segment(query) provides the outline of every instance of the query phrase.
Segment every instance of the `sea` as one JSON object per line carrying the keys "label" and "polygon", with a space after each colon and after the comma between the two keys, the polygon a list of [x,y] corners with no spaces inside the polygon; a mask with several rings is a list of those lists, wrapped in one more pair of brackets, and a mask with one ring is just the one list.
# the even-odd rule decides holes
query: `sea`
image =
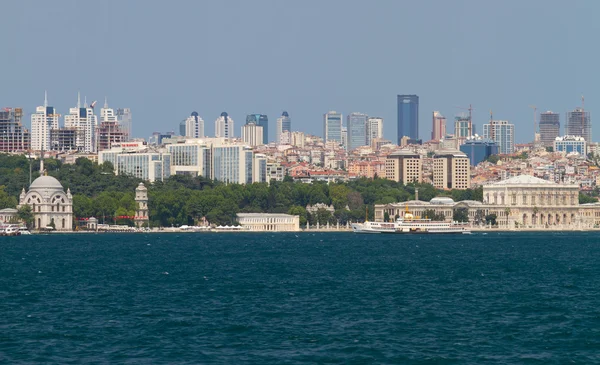
{"label": "sea", "polygon": [[364,235],[310,232],[288,233],[52,234],[0,238],[0,363],[6,364],[586,364],[600,363],[600,234],[593,232],[493,232],[468,235]]}

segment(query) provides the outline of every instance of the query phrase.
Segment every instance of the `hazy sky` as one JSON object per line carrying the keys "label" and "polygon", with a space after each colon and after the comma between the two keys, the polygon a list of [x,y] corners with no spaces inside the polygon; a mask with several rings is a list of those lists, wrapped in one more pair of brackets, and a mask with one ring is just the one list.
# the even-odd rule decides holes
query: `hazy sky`
{"label": "hazy sky", "polygon": [[600,114],[594,114],[600,104],[598,78],[600,1],[348,1],[202,1],[198,0],[144,1],[59,1],[3,0],[0,6],[1,67],[0,106],[23,107],[28,114],[43,103],[44,90],[48,90],[49,102],[63,115],[76,104],[77,91],[102,105],[105,95],[111,107],[130,107],[133,112],[133,136],[146,138],[154,131],[178,130],[178,124],[195,109],[205,121],[207,135],[214,134],[214,120],[225,110],[235,120],[238,137],[247,113],[263,113],[269,116],[271,139],[275,134],[275,121],[284,109],[290,113],[293,129],[322,135],[322,114],[328,111],[361,112],[384,118],[386,138],[396,141],[396,94],[417,94],[420,98],[420,138],[430,139],[432,110],[438,110],[448,118],[448,130],[453,129],[453,116],[463,110],[456,108],[473,104],[475,124],[479,133],[492,108],[495,119],[506,119],[516,124],[516,142],[532,140],[533,112],[528,105],[561,113],[561,130],[568,110],[581,106],[581,94],[585,95],[586,109],[592,112],[595,140],[600,140]]}

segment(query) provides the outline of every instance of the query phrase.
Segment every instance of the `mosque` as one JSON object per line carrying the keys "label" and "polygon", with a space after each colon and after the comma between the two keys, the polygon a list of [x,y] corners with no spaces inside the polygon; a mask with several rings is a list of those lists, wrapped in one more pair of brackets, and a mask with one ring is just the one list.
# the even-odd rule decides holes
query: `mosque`
{"label": "mosque", "polygon": [[33,229],[38,230],[53,226],[56,231],[72,231],[73,227],[73,199],[69,188],[65,194],[64,188],[56,178],[49,176],[40,176],[32,182],[27,192],[23,189],[19,198],[19,208],[25,205],[31,206],[34,218]]}

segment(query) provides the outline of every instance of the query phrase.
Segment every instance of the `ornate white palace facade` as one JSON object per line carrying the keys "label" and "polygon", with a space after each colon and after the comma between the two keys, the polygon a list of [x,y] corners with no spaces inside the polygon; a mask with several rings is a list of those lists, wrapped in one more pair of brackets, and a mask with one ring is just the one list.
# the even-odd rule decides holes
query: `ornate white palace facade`
{"label": "ornate white palace facade", "polygon": [[266,213],[238,213],[237,216],[238,221],[245,231],[256,231],[260,232],[269,231],[277,231],[281,232],[288,231],[299,231],[299,216],[295,215]]}
{"label": "ornate white palace facade", "polygon": [[475,201],[466,201],[454,202],[451,198],[439,197],[426,202],[416,200],[412,201],[381,205],[375,205],[375,221],[384,221],[386,214],[391,219],[402,215],[406,207],[415,215],[420,216],[427,210],[432,210],[439,214],[444,214],[447,220],[451,220],[454,212],[458,209],[464,208],[468,211],[469,221],[475,225],[484,225],[486,216],[494,214],[499,228],[508,229],[555,229],[560,230],[600,228],[600,203],[588,204],[579,204],[579,186],[575,184],[559,184],[528,175],[521,175],[483,186],[483,202]]}

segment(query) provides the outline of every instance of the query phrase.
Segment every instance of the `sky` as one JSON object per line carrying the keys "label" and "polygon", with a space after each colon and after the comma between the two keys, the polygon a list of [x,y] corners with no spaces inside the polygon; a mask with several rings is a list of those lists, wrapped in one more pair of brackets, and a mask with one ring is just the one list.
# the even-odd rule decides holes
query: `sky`
{"label": "sky", "polygon": [[[0,61],[0,107],[23,107],[28,115],[43,103],[45,89],[51,104],[63,115],[76,105],[78,92],[101,105],[107,96],[110,108],[129,107],[133,113],[133,136],[147,138],[153,131],[178,131],[179,122],[196,110],[205,121],[205,134],[214,135],[214,120],[225,110],[234,120],[237,137],[248,113],[268,114],[270,139],[274,139],[276,119],[285,110],[292,116],[292,129],[322,136],[323,114],[332,109],[344,113],[359,112],[384,118],[384,137],[396,142],[397,94],[419,94],[419,136],[425,140],[430,139],[432,112],[438,109],[448,120],[448,131],[453,130],[453,117],[471,104],[477,131],[481,133],[492,109],[494,118],[514,122],[516,143],[533,140],[533,104],[541,111],[551,110],[559,113],[562,130],[566,112],[581,106],[582,94],[593,125],[600,102],[597,68],[600,46],[594,35],[600,34],[600,1],[495,1],[315,0],[291,1],[112,0],[94,1],[64,0],[3,0],[0,11],[5,15],[0,23],[1,56]],[[600,126],[593,128],[594,141],[600,140]]]}

